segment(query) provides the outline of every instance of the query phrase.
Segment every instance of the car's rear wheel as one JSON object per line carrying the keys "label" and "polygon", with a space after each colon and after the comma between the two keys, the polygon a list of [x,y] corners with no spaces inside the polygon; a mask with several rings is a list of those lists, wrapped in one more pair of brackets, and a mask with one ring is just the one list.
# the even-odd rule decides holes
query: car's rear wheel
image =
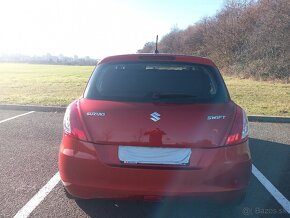
{"label": "car's rear wheel", "polygon": [[70,199],[77,200],[81,200],[79,198],[72,195],[67,191],[65,187],[63,187],[64,192],[67,198]]}
{"label": "car's rear wheel", "polygon": [[246,192],[244,191],[240,193],[233,197],[234,196],[223,196],[220,198],[215,199],[215,201],[216,203],[226,207],[228,206],[230,207],[237,206],[241,205],[244,201],[246,197]]}
{"label": "car's rear wheel", "polygon": [[234,199],[233,200],[230,204],[234,206],[234,205],[238,205],[237,206],[243,203],[246,197],[246,192],[243,192],[240,196]]}

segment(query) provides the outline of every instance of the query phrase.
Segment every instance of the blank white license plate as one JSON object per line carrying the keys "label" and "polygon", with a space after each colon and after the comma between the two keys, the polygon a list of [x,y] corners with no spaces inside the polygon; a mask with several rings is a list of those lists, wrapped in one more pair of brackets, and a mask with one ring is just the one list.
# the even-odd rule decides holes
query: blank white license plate
{"label": "blank white license plate", "polygon": [[120,145],[118,149],[118,154],[119,160],[125,163],[130,163],[134,164],[138,163],[145,164],[158,164],[179,165],[187,165],[189,162],[191,154],[191,148],[170,148],[152,147],[130,146],[124,146]]}

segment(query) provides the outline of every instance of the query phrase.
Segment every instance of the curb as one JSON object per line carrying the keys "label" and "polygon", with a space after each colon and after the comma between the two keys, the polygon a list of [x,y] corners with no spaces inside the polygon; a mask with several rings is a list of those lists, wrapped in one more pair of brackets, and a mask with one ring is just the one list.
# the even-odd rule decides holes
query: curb
{"label": "curb", "polygon": [[[48,112],[57,112],[61,113],[65,112],[66,108],[66,107],[50,106],[46,106],[26,105],[12,105],[8,104],[6,105],[0,104],[0,109],[5,110],[16,110],[29,111]],[[250,122],[260,122],[279,123],[290,123],[290,117],[276,116],[272,116],[254,115],[250,115],[249,114],[248,119]]]}
{"label": "curb", "polygon": [[66,108],[66,107],[49,106],[45,106],[27,105],[11,105],[7,104],[9,105],[0,105],[0,109],[7,110],[17,110],[30,111],[47,112],[65,112]]}
{"label": "curb", "polygon": [[249,115],[248,118],[249,121],[252,122],[262,122],[279,123],[290,123],[290,117],[276,116],[271,116],[255,115]]}

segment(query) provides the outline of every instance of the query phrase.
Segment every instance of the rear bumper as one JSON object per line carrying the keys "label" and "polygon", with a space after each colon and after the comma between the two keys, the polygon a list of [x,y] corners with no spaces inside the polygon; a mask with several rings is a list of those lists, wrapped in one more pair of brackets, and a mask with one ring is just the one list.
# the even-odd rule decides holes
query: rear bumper
{"label": "rear bumper", "polygon": [[251,171],[251,160],[248,141],[237,145],[225,147],[206,149],[198,149],[192,148],[191,162],[190,166],[181,168],[169,168],[162,166],[158,167],[154,166],[146,166],[122,165],[117,158],[117,146],[109,145],[97,145],[92,143],[82,142],[69,136],[64,135],[60,148],[59,157],[59,170],[62,182],[71,195],[81,198],[127,198],[142,197],[146,198],[155,197],[198,197],[223,198],[234,198],[243,193],[248,184]]}

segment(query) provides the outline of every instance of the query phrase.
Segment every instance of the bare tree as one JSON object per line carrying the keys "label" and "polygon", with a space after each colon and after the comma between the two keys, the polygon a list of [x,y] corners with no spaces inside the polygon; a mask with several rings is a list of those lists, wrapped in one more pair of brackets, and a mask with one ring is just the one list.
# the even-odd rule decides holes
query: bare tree
{"label": "bare tree", "polygon": [[[287,83],[290,79],[290,0],[227,0],[223,9],[218,12],[214,17],[205,17],[197,23],[183,30],[174,26],[169,33],[162,38],[159,44],[159,48],[161,52],[166,53],[185,54],[192,55],[207,56],[214,60],[223,71],[228,74],[259,79],[284,79]],[[156,45],[152,42],[145,45],[141,52],[153,52]]]}

